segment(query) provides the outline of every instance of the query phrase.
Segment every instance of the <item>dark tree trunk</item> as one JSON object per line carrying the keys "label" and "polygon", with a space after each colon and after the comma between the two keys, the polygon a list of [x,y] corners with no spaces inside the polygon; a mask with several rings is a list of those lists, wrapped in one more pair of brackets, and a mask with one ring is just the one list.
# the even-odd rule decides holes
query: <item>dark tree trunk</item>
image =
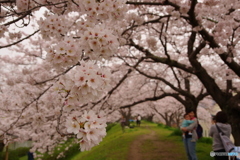
{"label": "dark tree trunk", "polygon": [[131,108],[127,108],[125,109],[121,109],[120,111],[121,115],[125,118],[126,122],[125,120],[125,125],[128,126],[130,125],[130,122],[129,121],[131,117]]}
{"label": "dark tree trunk", "polygon": [[174,123],[174,117],[173,119],[174,113],[171,113],[170,115],[166,112],[165,111],[164,116],[161,117],[165,120],[166,124],[166,126],[172,127],[173,121]]}
{"label": "dark tree trunk", "polygon": [[186,97],[185,106],[184,104],[186,113],[190,111],[193,111],[197,117],[197,110],[198,102],[196,102]]}
{"label": "dark tree trunk", "polygon": [[229,123],[231,124],[232,130],[232,134],[234,138],[235,144],[235,145],[240,146],[240,105],[239,107],[240,101],[240,93],[237,94],[231,98],[230,99],[227,104],[219,107],[228,114]]}
{"label": "dark tree trunk", "polygon": [[180,123],[183,118],[184,113],[182,111],[179,111],[175,112],[175,113],[174,117],[177,128],[180,128]]}
{"label": "dark tree trunk", "polygon": [[196,37],[196,32],[192,32],[188,42],[188,54],[189,60],[191,64],[194,68],[195,70],[195,74],[205,87],[209,93],[219,106],[220,108],[228,114],[229,118],[229,123],[231,124],[232,128],[232,132],[235,142],[236,145],[240,146],[240,122],[240,106],[237,105],[240,105],[240,91],[239,93],[235,93],[235,95],[231,92],[229,87],[232,87],[232,85],[228,80],[226,84],[226,89],[225,91],[221,90],[217,83],[215,81],[208,73],[206,70],[197,59],[197,55],[200,51],[201,49],[205,47],[205,43],[201,43],[194,51],[193,48]]}
{"label": "dark tree trunk", "polygon": [[2,140],[0,140],[0,152],[2,152],[4,148],[5,145],[4,144]]}
{"label": "dark tree trunk", "polygon": [[153,120],[153,116],[155,115],[148,115],[146,118],[146,120],[152,122]]}
{"label": "dark tree trunk", "polygon": [[167,117],[165,120],[166,126],[171,127],[171,122]]}
{"label": "dark tree trunk", "polygon": [[231,115],[229,121],[230,125],[231,123],[232,130],[232,134],[234,138],[234,141],[236,146],[240,146],[240,122],[239,115],[240,117],[240,112],[236,112],[228,111],[228,115],[232,114]]}
{"label": "dark tree trunk", "polygon": [[[188,111],[193,111],[197,117],[197,108],[199,101],[200,100],[197,100],[194,96],[190,97],[185,96],[185,100],[184,105],[186,113],[190,112]],[[190,82],[188,78],[184,78],[186,92],[187,90],[190,94],[191,93]]]}

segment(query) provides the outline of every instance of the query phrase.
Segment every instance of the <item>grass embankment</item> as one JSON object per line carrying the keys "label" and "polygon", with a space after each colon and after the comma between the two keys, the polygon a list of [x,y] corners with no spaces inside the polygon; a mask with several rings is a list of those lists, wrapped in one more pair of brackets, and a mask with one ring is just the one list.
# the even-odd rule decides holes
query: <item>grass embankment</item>
{"label": "grass embankment", "polygon": [[[144,144],[140,146],[140,151],[144,154],[148,154],[157,147],[161,147],[161,153],[159,153],[159,159],[163,158],[163,156],[170,158],[168,159],[173,159],[177,156],[179,160],[183,160],[187,159],[181,137],[181,133],[172,128],[165,127],[165,126],[147,122],[143,122],[141,127],[130,128],[125,130],[125,133],[123,133],[119,124],[115,126],[109,131],[107,135],[99,145],[93,148],[89,151],[86,151],[78,154],[71,160],[127,160],[130,147],[133,141],[145,134],[150,134],[151,131],[154,131],[157,135],[159,141],[163,142],[163,146],[159,146],[153,145],[152,141],[146,140],[142,143]],[[199,160],[212,160],[209,154],[211,150],[211,141],[204,138],[198,142],[196,150],[197,150],[197,155]],[[169,148],[164,145],[171,143],[174,147]],[[143,127],[147,125],[149,127]]]}
{"label": "grass embankment", "polygon": [[129,129],[125,129],[125,132],[123,133],[119,124],[115,125],[117,126],[113,126],[107,134],[107,135],[100,144],[100,145],[94,147],[89,151],[82,152],[74,157],[72,160],[126,160],[131,143],[139,136],[145,134],[147,134],[151,131],[137,127]]}

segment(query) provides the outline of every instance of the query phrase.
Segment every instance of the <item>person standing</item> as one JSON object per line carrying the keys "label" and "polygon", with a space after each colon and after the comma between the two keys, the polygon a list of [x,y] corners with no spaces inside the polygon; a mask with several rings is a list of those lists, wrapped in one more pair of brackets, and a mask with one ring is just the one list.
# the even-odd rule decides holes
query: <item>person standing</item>
{"label": "person standing", "polygon": [[[232,131],[231,126],[231,125],[227,123],[228,119],[226,112],[220,111],[216,114],[215,118],[215,122],[211,127],[209,132],[209,136],[213,138],[213,144],[212,146],[213,150],[215,153],[220,152],[226,152],[225,150],[217,128],[217,125],[221,131],[227,136],[230,137],[231,131]],[[225,156],[221,155],[222,156],[215,155],[214,158],[216,160],[228,160],[228,156],[226,154]]]}
{"label": "person standing", "polygon": [[125,132],[126,118],[123,116],[122,115],[120,122],[123,134]]}
{"label": "person standing", "polygon": [[[188,114],[184,114],[184,119],[182,123],[180,128],[183,128],[188,126],[193,123],[195,122],[192,120],[190,120],[190,116]],[[185,133],[184,131],[182,136],[183,136],[184,139],[185,137]],[[188,134],[192,134],[190,130],[188,133]]]}
{"label": "person standing", "polygon": [[198,121],[196,117],[195,118],[195,113],[192,111],[190,111],[185,114],[189,115],[191,121],[192,119],[193,123],[190,124],[190,125],[186,127],[182,127],[181,129],[185,134],[185,138],[183,138],[183,140],[186,152],[188,159],[189,160],[197,160],[196,151],[196,142],[198,139],[198,137],[196,132],[197,124],[198,126]]}
{"label": "person standing", "polygon": [[137,126],[140,126],[141,122],[141,118],[140,114],[138,114],[136,122]]}
{"label": "person standing", "polygon": [[34,160],[34,156],[32,152],[29,151],[28,154],[28,160]]}

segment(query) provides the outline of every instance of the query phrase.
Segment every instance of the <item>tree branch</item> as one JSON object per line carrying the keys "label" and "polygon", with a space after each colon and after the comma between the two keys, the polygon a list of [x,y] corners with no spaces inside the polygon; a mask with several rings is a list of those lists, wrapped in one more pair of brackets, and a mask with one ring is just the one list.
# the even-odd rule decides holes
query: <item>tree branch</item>
{"label": "tree branch", "polygon": [[149,97],[142,100],[137,101],[127,105],[121,106],[120,109],[125,108],[129,108],[141,103],[149,101],[156,101],[160,99],[165,98],[165,97],[175,95],[170,93],[169,93],[165,93],[159,96]]}
{"label": "tree branch", "polygon": [[18,41],[11,44],[6,45],[4,46],[0,46],[0,49],[10,47],[19,43],[25,40],[39,32],[39,30],[36,31],[22,39]]}
{"label": "tree branch", "polygon": [[183,70],[189,73],[194,74],[194,72],[193,68],[190,67],[183,64],[177,62],[177,61],[169,59],[170,58],[164,58],[153,55],[148,49],[144,49],[144,48],[138,45],[134,42],[132,41],[134,40],[130,39],[130,43],[127,45],[134,47],[138,50],[144,53],[145,53],[147,59],[148,58],[149,58],[156,62],[158,62],[172,66]]}

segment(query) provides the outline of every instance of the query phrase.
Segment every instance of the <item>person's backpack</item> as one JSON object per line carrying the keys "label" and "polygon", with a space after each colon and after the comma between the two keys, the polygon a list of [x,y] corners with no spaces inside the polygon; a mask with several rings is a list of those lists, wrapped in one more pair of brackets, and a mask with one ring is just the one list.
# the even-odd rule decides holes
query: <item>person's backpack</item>
{"label": "person's backpack", "polygon": [[226,136],[218,126],[216,123],[216,127],[219,133],[219,135],[221,139],[223,145],[226,152],[232,152],[234,150],[235,146],[228,136]]}
{"label": "person's backpack", "polygon": [[196,132],[199,140],[203,135],[203,130],[202,126],[198,123],[198,125],[196,129]]}

